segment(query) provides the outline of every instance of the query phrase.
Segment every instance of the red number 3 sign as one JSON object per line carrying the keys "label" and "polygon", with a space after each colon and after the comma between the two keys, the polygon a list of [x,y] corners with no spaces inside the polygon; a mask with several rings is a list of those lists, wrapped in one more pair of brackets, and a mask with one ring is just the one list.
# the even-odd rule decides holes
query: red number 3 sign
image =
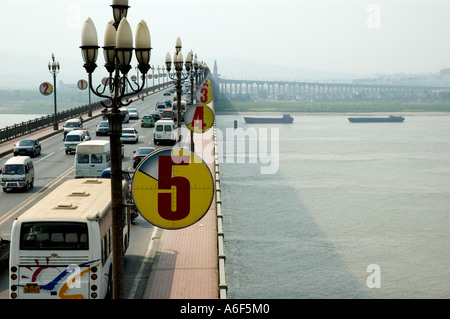
{"label": "red number 3 sign", "polygon": [[211,102],[213,98],[212,87],[211,81],[210,80],[206,80],[197,92],[197,97],[196,95],[197,101],[198,101],[203,104],[207,104]]}

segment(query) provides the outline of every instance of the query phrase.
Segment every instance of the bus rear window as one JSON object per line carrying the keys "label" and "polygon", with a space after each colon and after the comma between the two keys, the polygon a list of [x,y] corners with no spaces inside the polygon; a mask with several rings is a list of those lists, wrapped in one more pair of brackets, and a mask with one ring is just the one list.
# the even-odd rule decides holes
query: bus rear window
{"label": "bus rear window", "polygon": [[20,250],[88,250],[88,231],[86,223],[56,222],[34,222],[32,223],[23,223],[21,227],[20,246]]}

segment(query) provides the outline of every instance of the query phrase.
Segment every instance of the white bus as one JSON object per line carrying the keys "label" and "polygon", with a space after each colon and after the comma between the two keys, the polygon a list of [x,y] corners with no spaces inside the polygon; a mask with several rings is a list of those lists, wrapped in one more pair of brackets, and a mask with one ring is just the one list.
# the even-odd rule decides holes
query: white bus
{"label": "white bus", "polygon": [[[14,221],[12,228],[10,252],[9,289],[11,299],[92,299],[112,297],[112,234],[111,179],[72,179],[65,182],[29,209]],[[125,180],[123,185],[124,203],[123,234],[124,252],[129,245],[130,215],[127,203],[130,194]]]}

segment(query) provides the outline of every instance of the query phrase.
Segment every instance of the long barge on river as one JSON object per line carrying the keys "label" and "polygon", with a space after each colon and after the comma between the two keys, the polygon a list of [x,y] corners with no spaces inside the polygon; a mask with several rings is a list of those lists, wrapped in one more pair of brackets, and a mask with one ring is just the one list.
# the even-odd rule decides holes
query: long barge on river
{"label": "long barge on river", "polygon": [[365,123],[384,122],[402,122],[406,119],[402,116],[397,116],[391,115],[387,117],[371,117],[373,116],[365,117],[349,117],[348,120],[352,123]]}
{"label": "long barge on river", "polygon": [[285,114],[281,117],[276,118],[270,117],[244,117],[245,122],[253,124],[256,123],[260,124],[261,123],[265,124],[268,123],[292,123],[294,119],[289,115],[291,114]]}

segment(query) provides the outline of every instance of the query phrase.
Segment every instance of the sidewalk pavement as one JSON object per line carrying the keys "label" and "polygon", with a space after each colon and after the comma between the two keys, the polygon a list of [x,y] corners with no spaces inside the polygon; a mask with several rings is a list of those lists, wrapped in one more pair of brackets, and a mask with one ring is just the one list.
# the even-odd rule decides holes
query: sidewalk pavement
{"label": "sidewalk pavement", "polygon": [[[157,250],[143,299],[219,299],[219,291],[218,255],[217,240],[217,227],[216,202],[215,195],[209,210],[202,219],[188,227],[176,230],[161,230]],[[195,153],[202,158],[209,158],[211,154],[205,154],[206,147],[213,138],[213,128],[202,134],[194,134]],[[215,164],[205,161],[209,168],[213,177],[215,176]]]}

